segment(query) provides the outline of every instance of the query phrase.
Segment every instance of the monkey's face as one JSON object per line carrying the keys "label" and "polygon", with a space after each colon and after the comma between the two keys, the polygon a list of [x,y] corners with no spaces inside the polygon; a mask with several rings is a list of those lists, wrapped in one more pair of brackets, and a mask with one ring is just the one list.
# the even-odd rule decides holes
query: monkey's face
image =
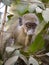
{"label": "monkey's face", "polygon": [[23,25],[24,31],[27,35],[33,35],[35,31],[36,27],[39,23],[38,19],[36,15],[31,13],[27,13],[29,14],[25,14],[22,18],[23,19],[19,18],[21,20],[19,21],[21,25],[22,27]]}
{"label": "monkey's face", "polygon": [[27,33],[27,35],[33,35],[35,31],[35,29],[37,25],[36,23],[29,22],[25,23],[24,27],[25,25],[24,29],[25,27],[24,31],[25,29],[25,33]]}
{"label": "monkey's face", "polygon": [[35,31],[36,27],[39,23],[39,21],[36,15],[31,13],[29,13],[24,15],[23,14],[22,20],[23,26],[24,24],[24,29],[28,36],[29,35],[33,35]]}

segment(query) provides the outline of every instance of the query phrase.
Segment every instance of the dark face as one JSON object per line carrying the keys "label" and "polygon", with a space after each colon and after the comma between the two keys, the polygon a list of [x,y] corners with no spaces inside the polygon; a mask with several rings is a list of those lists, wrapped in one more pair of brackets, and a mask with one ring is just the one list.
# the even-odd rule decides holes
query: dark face
{"label": "dark face", "polygon": [[[30,21],[31,22],[28,22],[24,23],[24,29],[26,34],[29,35],[33,35],[35,31],[35,29],[37,25],[37,24]],[[22,26],[23,25],[22,22],[22,18],[19,18],[19,25]]]}
{"label": "dark face", "polygon": [[36,23],[28,22],[26,23],[25,24],[26,30],[29,35],[32,35],[35,31],[35,29],[37,25]]}
{"label": "dark face", "polygon": [[37,25],[36,23],[35,23],[28,22],[24,25],[29,29],[32,29],[30,28],[35,29]]}

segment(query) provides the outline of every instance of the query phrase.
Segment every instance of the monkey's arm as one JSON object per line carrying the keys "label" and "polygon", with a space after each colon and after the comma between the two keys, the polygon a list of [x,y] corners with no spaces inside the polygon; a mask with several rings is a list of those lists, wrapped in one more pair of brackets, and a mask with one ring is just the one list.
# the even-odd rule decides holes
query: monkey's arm
{"label": "monkey's arm", "polygon": [[25,46],[26,46],[31,43],[32,37],[32,35],[27,35],[26,38],[25,42]]}

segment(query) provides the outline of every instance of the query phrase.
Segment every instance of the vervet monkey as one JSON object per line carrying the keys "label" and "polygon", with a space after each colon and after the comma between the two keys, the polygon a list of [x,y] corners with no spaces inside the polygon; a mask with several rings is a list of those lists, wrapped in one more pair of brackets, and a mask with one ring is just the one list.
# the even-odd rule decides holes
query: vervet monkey
{"label": "vervet monkey", "polygon": [[[29,44],[33,41],[33,37],[36,27],[39,24],[39,21],[37,17],[34,13],[28,13],[28,14],[26,14],[19,18],[18,20],[17,18],[15,19],[15,16],[14,19],[12,19],[12,22],[13,20],[16,20],[16,22],[13,23],[12,25],[10,25],[10,28],[6,31],[10,33],[5,33],[3,34],[3,41],[2,41],[2,45],[0,45],[0,48],[2,48],[2,50],[0,49],[1,51],[5,49],[6,45],[10,45],[11,43],[13,43],[13,41],[8,43],[8,41],[10,40],[10,37],[12,41],[14,39],[14,42],[15,44],[22,44],[23,46],[26,46]],[[0,40],[1,41],[1,39]],[[1,44],[1,42],[0,43]],[[7,43],[8,43],[8,44]]]}
{"label": "vervet monkey", "polygon": [[[7,34],[6,33],[4,34],[4,40],[3,41],[4,44],[6,40],[6,43],[8,43],[9,40],[10,40],[10,37],[11,39],[14,39],[14,42],[15,44],[21,44],[25,46],[26,46],[29,44],[33,41],[33,36],[35,31],[36,26],[39,24],[39,21],[36,15],[32,13],[29,13],[22,16],[23,16],[17,19],[17,20],[14,18],[14,20],[16,20],[16,22],[15,22],[10,26],[10,28],[6,31],[9,32],[9,34],[8,33]],[[11,43],[7,44],[7,45],[10,45]],[[13,41],[12,41],[13,44]],[[5,44],[6,45],[6,44]]]}
{"label": "vervet monkey", "polygon": [[13,32],[16,43],[19,43],[25,45],[23,46],[27,46],[30,42],[31,43],[33,35],[34,35],[35,29],[36,27],[39,23],[39,21],[36,15],[32,13],[29,13],[24,15],[20,18],[19,19],[19,23],[17,27],[15,29],[14,34]]}

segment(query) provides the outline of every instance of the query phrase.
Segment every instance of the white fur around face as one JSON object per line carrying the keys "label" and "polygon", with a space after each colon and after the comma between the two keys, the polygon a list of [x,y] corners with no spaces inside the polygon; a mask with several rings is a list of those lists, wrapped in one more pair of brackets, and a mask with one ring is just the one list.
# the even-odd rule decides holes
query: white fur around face
{"label": "white fur around face", "polygon": [[33,35],[33,29],[30,29],[27,33],[27,35]]}

